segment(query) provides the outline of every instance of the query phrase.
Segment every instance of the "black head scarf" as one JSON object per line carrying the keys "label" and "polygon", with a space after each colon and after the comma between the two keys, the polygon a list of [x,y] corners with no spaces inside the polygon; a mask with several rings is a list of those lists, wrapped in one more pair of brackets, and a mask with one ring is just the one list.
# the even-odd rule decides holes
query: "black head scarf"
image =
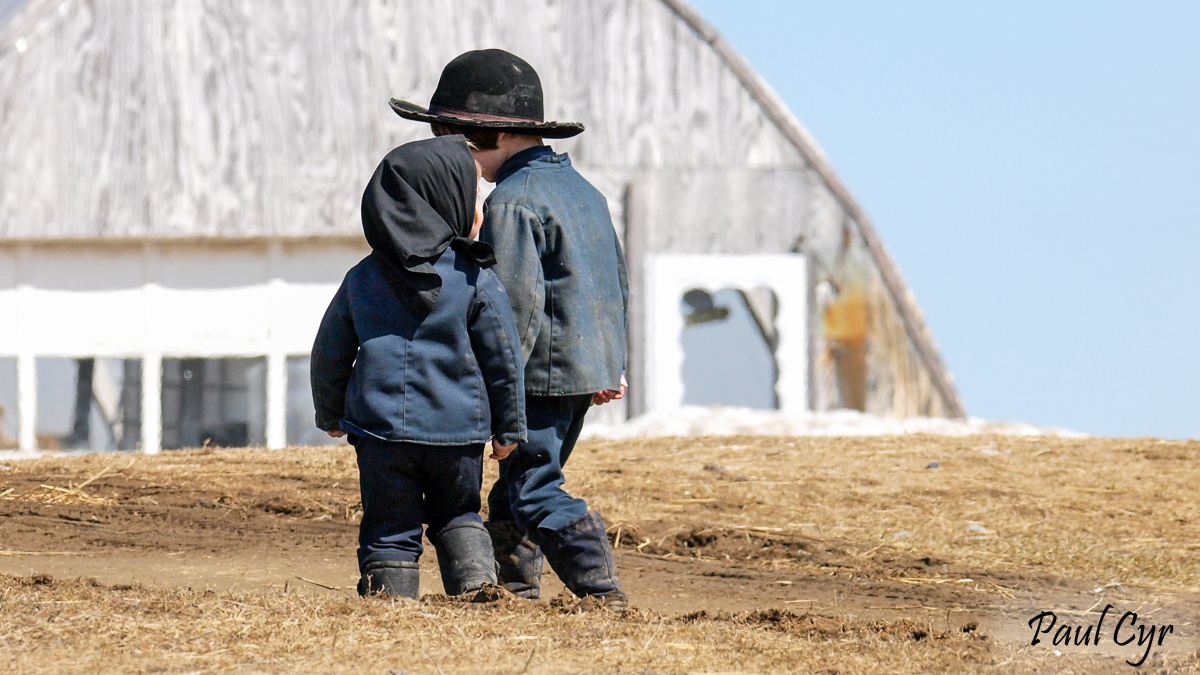
{"label": "black head scarf", "polygon": [[475,162],[463,136],[453,135],[409,143],[392,150],[379,165],[364,193],[361,212],[366,240],[381,260],[389,283],[403,302],[423,319],[434,306],[441,288],[441,279],[433,266],[448,246],[484,269],[496,262],[491,246],[468,238],[473,223],[478,182]]}

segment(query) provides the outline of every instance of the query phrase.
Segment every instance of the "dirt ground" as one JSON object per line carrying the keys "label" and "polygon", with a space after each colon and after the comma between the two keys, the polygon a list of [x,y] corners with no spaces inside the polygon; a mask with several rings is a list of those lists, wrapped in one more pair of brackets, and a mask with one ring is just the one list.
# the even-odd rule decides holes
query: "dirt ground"
{"label": "dirt ground", "polygon": [[[582,443],[568,465],[569,488],[605,515],[624,586],[636,609],[619,615],[558,595],[562,585],[548,572],[542,602],[527,602],[494,592],[454,602],[442,596],[432,546],[422,560],[422,602],[361,601],[354,593],[356,524],[359,514],[356,466],[350,448],[204,450],[157,455],[89,455],[0,462],[0,664],[13,672],[221,672],[506,673],[613,672],[646,673],[1200,672],[1200,491],[1200,443],[1152,440],[905,436],[885,438],[682,438]],[[1053,611],[1056,624],[1031,645],[1037,615]],[[1100,621],[1091,641],[1075,638]],[[1063,643],[1062,625],[1081,629]]]}

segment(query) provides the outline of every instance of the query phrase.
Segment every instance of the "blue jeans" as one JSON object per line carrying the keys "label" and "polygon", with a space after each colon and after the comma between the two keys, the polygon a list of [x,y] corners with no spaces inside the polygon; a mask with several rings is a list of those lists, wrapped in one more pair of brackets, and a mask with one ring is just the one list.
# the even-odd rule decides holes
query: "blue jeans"
{"label": "blue jeans", "polygon": [[428,524],[428,536],[433,539],[449,524],[470,521],[480,523],[483,445],[435,446],[404,442],[390,442],[364,436],[355,438],[363,511],[360,529],[358,556],[360,571],[367,563],[387,561],[416,562],[422,554],[422,524]]}
{"label": "blue jeans", "polygon": [[578,438],[591,398],[591,394],[558,397],[526,395],[528,442],[520,444],[499,466],[499,477],[488,495],[489,521],[512,520],[535,543],[540,544],[539,531],[555,531],[588,512],[585,500],[570,496],[563,487],[565,480],[562,472]]}

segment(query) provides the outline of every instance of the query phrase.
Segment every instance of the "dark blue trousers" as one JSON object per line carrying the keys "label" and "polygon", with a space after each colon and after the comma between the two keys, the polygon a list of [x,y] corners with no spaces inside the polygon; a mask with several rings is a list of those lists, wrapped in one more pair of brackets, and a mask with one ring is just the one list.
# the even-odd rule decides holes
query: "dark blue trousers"
{"label": "dark blue trousers", "polygon": [[572,396],[526,396],[528,442],[519,444],[510,456],[499,463],[499,477],[489,493],[489,521],[512,520],[535,543],[540,544],[539,531],[555,531],[588,512],[585,500],[570,496],[564,488],[563,469],[578,439],[586,413],[590,405],[591,395]]}
{"label": "dark blue trousers", "polygon": [[416,562],[422,554],[422,525],[427,523],[429,538],[435,538],[448,524],[469,521],[480,522],[483,445],[451,446],[435,446],[404,442],[389,442],[367,437],[355,437],[363,512],[360,528],[358,556],[360,571],[367,563],[387,561]]}

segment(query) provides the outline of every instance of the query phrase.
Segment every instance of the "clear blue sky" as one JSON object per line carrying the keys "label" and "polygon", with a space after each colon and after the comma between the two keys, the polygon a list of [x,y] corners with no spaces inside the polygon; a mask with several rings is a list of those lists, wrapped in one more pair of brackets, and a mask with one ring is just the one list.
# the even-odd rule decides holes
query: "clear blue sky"
{"label": "clear blue sky", "polygon": [[872,218],[919,300],[972,416],[1055,425],[1096,434],[1200,438],[1200,115],[1200,2],[823,2],[788,0],[694,0],[693,4],[778,92],[825,149],[840,175]]}
{"label": "clear blue sky", "polygon": [[25,0],[0,0],[0,22],[7,18],[9,14],[16,10],[18,5],[22,4]]}

